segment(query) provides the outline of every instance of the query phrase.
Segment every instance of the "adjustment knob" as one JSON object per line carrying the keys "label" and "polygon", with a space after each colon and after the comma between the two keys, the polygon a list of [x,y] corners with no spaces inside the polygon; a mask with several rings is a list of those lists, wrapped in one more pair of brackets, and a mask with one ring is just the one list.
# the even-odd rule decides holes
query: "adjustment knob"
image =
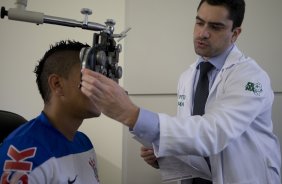
{"label": "adjustment knob", "polygon": [[110,32],[111,33],[115,32],[114,31],[114,25],[116,24],[114,20],[112,19],[107,19],[105,23],[107,25],[108,29]]}
{"label": "adjustment knob", "polygon": [[6,16],[8,15],[8,11],[5,10],[5,7],[1,7],[1,17],[2,19]]}
{"label": "adjustment knob", "polygon": [[82,14],[85,15],[91,15],[92,14],[92,10],[87,8],[82,8],[81,11]]}
{"label": "adjustment knob", "polygon": [[92,10],[87,8],[83,8],[82,7],[81,12],[85,17],[84,18],[83,24],[86,25],[88,24],[88,15],[91,15],[92,14]]}
{"label": "adjustment knob", "polygon": [[99,50],[101,51],[98,51],[96,55],[97,63],[100,65],[105,66],[106,64],[107,58],[106,54],[103,50]]}
{"label": "adjustment knob", "polygon": [[119,53],[123,52],[122,51],[122,45],[120,44],[119,43],[116,47],[116,51]]}
{"label": "adjustment knob", "polygon": [[105,23],[106,25],[110,26],[114,26],[116,24],[115,21],[116,20],[111,19],[107,19]]}
{"label": "adjustment knob", "polygon": [[122,67],[118,66],[116,69],[115,73],[115,77],[118,79],[120,79],[122,76]]}

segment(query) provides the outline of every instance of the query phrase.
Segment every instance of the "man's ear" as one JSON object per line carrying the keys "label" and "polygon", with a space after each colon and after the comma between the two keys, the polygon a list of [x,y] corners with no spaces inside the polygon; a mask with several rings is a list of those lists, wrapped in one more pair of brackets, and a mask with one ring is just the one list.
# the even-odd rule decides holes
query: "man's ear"
{"label": "man's ear", "polygon": [[236,27],[238,28],[234,28],[232,38],[232,43],[236,43],[235,42],[239,36],[242,30],[241,27]]}
{"label": "man's ear", "polygon": [[63,94],[62,81],[60,76],[56,74],[51,74],[48,79],[48,83],[52,94],[53,93],[55,95],[57,95],[62,96]]}

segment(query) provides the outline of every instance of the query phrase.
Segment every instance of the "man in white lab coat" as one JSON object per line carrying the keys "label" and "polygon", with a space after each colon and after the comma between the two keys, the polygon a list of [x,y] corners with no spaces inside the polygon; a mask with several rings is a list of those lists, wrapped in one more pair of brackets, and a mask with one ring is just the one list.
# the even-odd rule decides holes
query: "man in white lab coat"
{"label": "man in white lab coat", "polygon": [[[198,60],[181,75],[178,86],[178,112],[176,117],[172,117],[165,114],[151,112],[132,103],[122,88],[113,81],[99,74],[86,69],[82,71],[82,92],[98,104],[104,114],[118,121],[131,128],[133,133],[140,139],[153,145],[153,149],[149,148],[141,148],[141,155],[148,164],[155,166],[162,159],[185,158],[188,167],[194,168],[198,172],[189,173],[182,183],[202,184],[206,183],[227,184],[281,184],[280,177],[281,160],[280,155],[280,146],[277,138],[273,133],[273,127],[271,117],[272,105],[274,96],[268,75],[258,66],[254,60],[244,55],[234,44],[241,32],[241,25],[244,17],[245,5],[244,0],[202,0],[198,7],[194,32],[194,43],[195,51],[199,56]],[[199,66],[203,61],[212,64],[212,69],[207,73],[209,82],[209,92],[205,106],[204,113],[200,115],[193,115],[194,100],[197,82],[199,78]]]}

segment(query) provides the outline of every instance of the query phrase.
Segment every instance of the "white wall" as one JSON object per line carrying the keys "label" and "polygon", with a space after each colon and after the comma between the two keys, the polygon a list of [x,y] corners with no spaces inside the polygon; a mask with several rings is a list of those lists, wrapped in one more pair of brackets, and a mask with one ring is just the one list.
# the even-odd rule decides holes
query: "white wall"
{"label": "white wall", "polygon": [[[1,88],[0,99],[0,109],[13,111],[20,114],[28,119],[33,118],[39,114],[43,108],[43,104],[37,88],[33,71],[38,60],[44,55],[45,51],[49,49],[49,45],[61,40],[70,39],[80,41],[92,45],[92,38],[93,32],[76,28],[64,27],[55,25],[45,24],[38,26],[34,24],[9,20],[6,18],[0,20],[0,84]],[[122,162],[122,126],[119,124],[105,117],[88,120],[84,122],[81,128],[91,139],[97,152],[100,178],[103,184],[121,184]],[[29,0],[28,5],[26,9],[30,11],[42,12],[46,15],[61,17],[82,21],[83,17],[80,12],[81,8],[92,8],[93,14],[89,17],[89,21],[104,24],[105,20],[109,18],[115,19],[116,23],[116,34],[124,30],[124,13],[125,5],[124,0],[82,0],[78,1],[74,0]],[[1,0],[0,5],[7,9],[15,7],[14,0]],[[121,66],[123,63],[123,51],[120,56]]]}

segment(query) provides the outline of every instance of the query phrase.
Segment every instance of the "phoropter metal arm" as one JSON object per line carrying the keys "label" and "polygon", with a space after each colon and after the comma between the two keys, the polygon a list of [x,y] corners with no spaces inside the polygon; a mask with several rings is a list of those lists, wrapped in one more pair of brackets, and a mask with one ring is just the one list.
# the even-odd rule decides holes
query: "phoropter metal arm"
{"label": "phoropter metal arm", "polygon": [[1,9],[1,18],[3,18],[6,16],[11,20],[22,21],[27,22],[34,23],[39,25],[44,23],[53,24],[71,27],[79,27],[83,29],[91,30],[96,31],[102,31],[107,29],[107,26],[98,23],[92,22],[88,22],[87,17],[89,14],[91,10],[84,9],[81,11],[85,16],[85,17],[84,21],[79,21],[71,19],[64,18],[46,15],[43,15],[45,14],[39,12],[29,11],[23,9],[17,8],[11,8],[7,11],[4,6]]}

